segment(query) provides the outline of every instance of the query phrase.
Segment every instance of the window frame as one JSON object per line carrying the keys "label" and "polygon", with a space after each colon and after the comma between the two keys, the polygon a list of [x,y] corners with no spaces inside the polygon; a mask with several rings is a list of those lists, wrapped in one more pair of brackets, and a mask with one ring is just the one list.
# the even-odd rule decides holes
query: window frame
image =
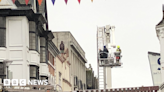
{"label": "window frame", "polygon": [[[6,48],[6,17],[2,17],[2,16],[0,16],[0,20],[2,20],[0,24],[0,30],[3,30],[4,31],[3,34],[0,33],[1,35],[3,35],[3,41],[0,41],[0,47],[5,47]],[[1,36],[1,39],[2,39],[2,36]],[[0,31],[1,32],[1,31]]]}
{"label": "window frame", "polygon": [[[30,75],[30,80],[33,79],[39,79],[39,67],[35,65],[30,65],[29,70],[29,75],[30,73],[29,77]],[[35,73],[36,71],[35,76],[31,76],[31,68],[35,68],[36,69]]]}

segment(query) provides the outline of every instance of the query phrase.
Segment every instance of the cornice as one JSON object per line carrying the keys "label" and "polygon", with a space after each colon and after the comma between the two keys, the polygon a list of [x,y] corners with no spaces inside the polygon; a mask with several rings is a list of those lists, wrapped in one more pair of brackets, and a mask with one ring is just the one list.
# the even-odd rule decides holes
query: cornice
{"label": "cornice", "polygon": [[0,9],[0,16],[6,16],[4,17],[9,16],[26,16],[29,21],[33,21],[42,23],[43,24],[47,23],[46,19],[45,19],[41,13],[34,13],[32,9]]}

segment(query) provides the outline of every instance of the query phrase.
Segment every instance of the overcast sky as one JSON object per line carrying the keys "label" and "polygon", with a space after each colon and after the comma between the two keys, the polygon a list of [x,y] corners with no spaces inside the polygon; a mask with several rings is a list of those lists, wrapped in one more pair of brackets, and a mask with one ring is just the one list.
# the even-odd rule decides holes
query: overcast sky
{"label": "overcast sky", "polygon": [[93,0],[93,4],[90,0],[81,0],[81,2],[79,5],[78,0],[68,0],[67,6],[63,0],[56,0],[54,7],[51,0],[47,0],[48,8],[49,29],[53,31],[70,31],[86,53],[86,57],[88,61],[87,66],[90,62],[97,76],[97,44],[96,39],[97,25],[99,27],[108,25],[115,26],[115,33],[116,45],[119,45],[122,50],[123,59],[122,57],[123,67],[121,68],[112,68],[112,88],[128,87],[149,86],[153,86],[148,57],[148,51],[156,52],[160,52],[159,42],[156,33],[155,27],[162,19],[163,14],[162,9],[162,4],[164,4],[164,0]]}

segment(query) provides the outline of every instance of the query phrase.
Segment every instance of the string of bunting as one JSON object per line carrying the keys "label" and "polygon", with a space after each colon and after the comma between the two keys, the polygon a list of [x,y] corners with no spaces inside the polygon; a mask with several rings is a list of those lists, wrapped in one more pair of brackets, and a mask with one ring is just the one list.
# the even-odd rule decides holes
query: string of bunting
{"label": "string of bunting", "polygon": [[[43,0],[37,0],[39,4],[40,5],[41,5]],[[25,0],[26,5],[28,5],[29,1],[30,0]],[[54,6],[55,3],[55,0],[51,0]],[[66,5],[68,1],[69,0],[65,0]],[[78,1],[80,5],[81,0],[78,0]],[[14,4],[16,0],[12,0],[13,2]],[[1,3],[2,0],[0,0]],[[90,1],[93,2],[93,0]]]}

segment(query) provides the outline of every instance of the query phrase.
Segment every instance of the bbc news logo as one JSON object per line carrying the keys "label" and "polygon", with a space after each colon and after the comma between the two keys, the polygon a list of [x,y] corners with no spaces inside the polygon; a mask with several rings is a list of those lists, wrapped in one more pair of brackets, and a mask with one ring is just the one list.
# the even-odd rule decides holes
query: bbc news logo
{"label": "bbc news logo", "polygon": [[4,86],[10,86],[10,84],[13,86],[26,86],[26,84],[31,85],[48,85],[48,80],[30,80],[26,81],[26,79],[19,79],[21,80],[15,79],[11,79],[13,80],[8,79],[4,79],[3,82]]}

